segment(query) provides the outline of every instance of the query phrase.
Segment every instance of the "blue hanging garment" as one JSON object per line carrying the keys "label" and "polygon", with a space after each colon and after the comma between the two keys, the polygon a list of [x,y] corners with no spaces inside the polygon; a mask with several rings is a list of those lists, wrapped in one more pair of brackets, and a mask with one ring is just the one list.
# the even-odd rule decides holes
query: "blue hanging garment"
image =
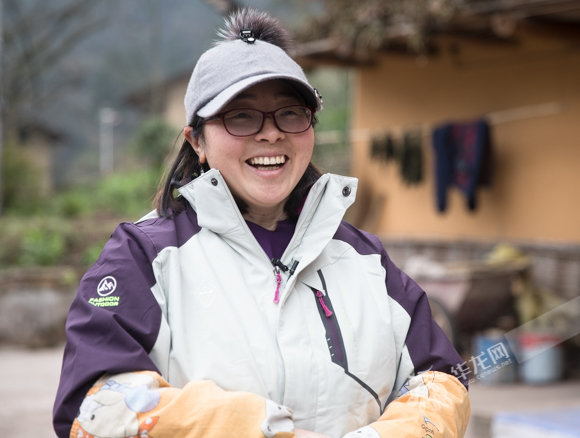
{"label": "blue hanging garment", "polygon": [[468,209],[473,212],[476,208],[476,190],[478,186],[490,186],[492,177],[492,149],[490,139],[490,130],[488,122],[484,118],[476,121],[465,123],[453,123],[441,125],[435,128],[433,132],[433,145],[435,153],[435,168],[437,208],[439,212],[445,211],[447,190],[452,185],[457,186],[466,196]]}

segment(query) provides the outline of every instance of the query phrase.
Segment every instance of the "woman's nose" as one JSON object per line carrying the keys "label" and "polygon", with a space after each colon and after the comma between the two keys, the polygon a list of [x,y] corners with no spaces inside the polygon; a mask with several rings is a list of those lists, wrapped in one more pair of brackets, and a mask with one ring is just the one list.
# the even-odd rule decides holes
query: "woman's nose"
{"label": "woman's nose", "polygon": [[267,141],[271,143],[275,143],[276,141],[284,139],[285,133],[279,130],[275,123],[272,113],[265,116],[262,128],[256,135],[256,140],[261,141]]}

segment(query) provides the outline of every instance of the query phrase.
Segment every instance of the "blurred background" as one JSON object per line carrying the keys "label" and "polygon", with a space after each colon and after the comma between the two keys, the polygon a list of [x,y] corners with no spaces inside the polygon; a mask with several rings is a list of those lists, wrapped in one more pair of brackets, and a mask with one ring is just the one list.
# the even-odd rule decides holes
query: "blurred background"
{"label": "blurred background", "polygon": [[123,0],[0,0],[0,109],[0,369],[7,378],[0,381],[0,432],[12,437],[51,436],[50,413],[60,369],[66,315],[81,276],[96,259],[115,226],[122,221],[136,221],[149,211],[163,171],[180,145],[184,121],[183,96],[196,59],[211,46],[224,15],[242,5],[272,12],[292,30],[296,45],[295,57],[324,98],[324,110],[319,114],[314,161],[322,171],[349,175],[359,178],[357,200],[346,217],[351,223],[380,236],[392,259],[427,291],[434,317],[466,360],[451,372],[470,376],[473,415],[469,431],[470,437],[551,436],[578,436],[570,420],[580,414],[580,25],[580,0]]}

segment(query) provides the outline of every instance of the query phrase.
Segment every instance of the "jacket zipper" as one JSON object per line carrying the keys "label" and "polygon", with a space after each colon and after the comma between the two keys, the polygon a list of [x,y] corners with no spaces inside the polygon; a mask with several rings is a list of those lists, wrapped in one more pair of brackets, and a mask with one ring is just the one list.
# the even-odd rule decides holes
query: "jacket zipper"
{"label": "jacket zipper", "polygon": [[[235,208],[235,212],[244,230],[257,249],[258,252],[267,260],[271,263],[273,263],[262,248],[247,225],[239,209]],[[278,304],[280,300],[280,287],[282,280],[281,272],[279,266],[275,266],[274,273],[276,285],[275,297],[274,298],[274,303]],[[220,178],[226,189],[226,193],[229,198],[231,203],[235,206],[235,201],[229,189],[225,183],[219,171],[217,171],[218,175]],[[299,262],[295,260],[290,270],[290,274],[288,278],[294,274]],[[285,255],[295,239],[297,228],[284,253]],[[288,267],[285,266],[284,272],[288,271]]]}
{"label": "jacket zipper", "polygon": [[318,303],[319,312],[326,332],[326,338],[332,362],[347,370],[348,366],[346,352],[342,336],[336,315],[333,310],[332,303],[328,294],[325,280],[321,270],[318,270],[318,275],[321,281],[322,286],[322,290],[311,288]]}
{"label": "jacket zipper", "polygon": [[[258,253],[262,255],[270,264],[272,261],[268,259],[268,257],[265,252],[256,239],[246,223],[245,220],[239,210],[240,209],[235,208],[234,210],[242,227],[250,240],[252,241],[256,248]],[[279,304],[280,295],[280,286],[282,282],[282,278],[279,266],[274,265],[274,273],[276,285],[275,297],[274,298],[274,303]],[[222,183],[226,189],[226,193],[230,200],[233,206],[236,206],[235,201],[232,195],[224,181],[222,175],[218,172]]]}
{"label": "jacket zipper", "polygon": [[348,366],[348,359],[346,355],[346,351],[339,324],[336,315],[333,311],[332,303],[328,294],[326,282],[321,270],[317,270],[322,286],[323,291],[310,287],[313,292],[319,304],[319,311],[325,330],[327,343],[332,362],[343,368],[345,373],[359,384],[372,395],[378,405],[381,416],[384,410],[377,393],[363,381],[349,371]]}
{"label": "jacket zipper", "polygon": [[274,273],[276,278],[276,282],[277,284],[275,293],[273,302],[277,304],[279,303],[279,301],[280,285],[282,281],[282,279],[280,269],[278,266],[274,266]]}

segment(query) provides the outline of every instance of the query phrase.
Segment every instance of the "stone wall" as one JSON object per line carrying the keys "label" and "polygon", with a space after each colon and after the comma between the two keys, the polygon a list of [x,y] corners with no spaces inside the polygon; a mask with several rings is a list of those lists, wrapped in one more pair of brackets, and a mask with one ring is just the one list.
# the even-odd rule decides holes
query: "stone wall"
{"label": "stone wall", "polygon": [[[532,259],[532,274],[536,284],[546,288],[563,298],[569,300],[580,296],[580,245],[563,245],[529,242],[506,242],[525,252]],[[451,241],[400,239],[382,238],[383,243],[393,261],[402,268],[407,258],[413,255],[424,255],[438,262],[454,262],[474,260],[481,260],[499,242],[487,241]]]}
{"label": "stone wall", "polygon": [[0,271],[0,344],[22,345],[35,348],[56,345],[65,341],[65,334],[64,327],[69,308],[74,297],[82,273],[68,267],[57,267],[43,268],[36,267],[32,268],[12,268]]}

